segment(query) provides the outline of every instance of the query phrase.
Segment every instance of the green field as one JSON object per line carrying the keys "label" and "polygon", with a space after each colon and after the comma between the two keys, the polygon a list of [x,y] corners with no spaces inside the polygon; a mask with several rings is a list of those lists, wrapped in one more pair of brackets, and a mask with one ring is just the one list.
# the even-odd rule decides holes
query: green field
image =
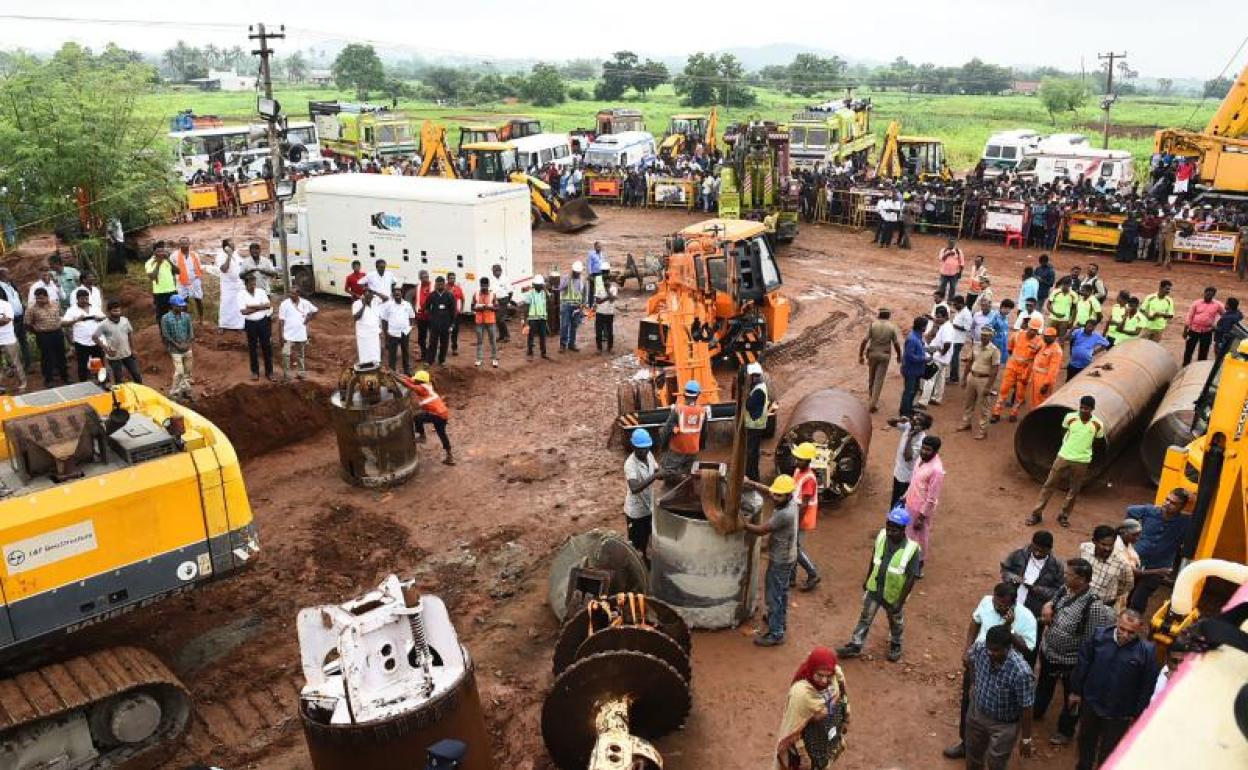
{"label": "green field", "polygon": [[[933,95],[861,91],[858,96],[870,96],[874,105],[873,128],[881,138],[890,120],[901,119],[904,133],[936,136],[944,140],[953,169],[965,170],[976,164],[987,136],[998,130],[1026,127],[1043,132],[1076,131],[1099,137],[1101,114],[1097,97],[1078,112],[1061,116],[1054,125],[1037,97]],[[628,99],[618,102],[572,101],[550,108],[538,108],[522,103],[447,107],[424,101],[401,101],[399,107],[420,118],[433,118],[451,125],[459,118],[494,113],[525,114],[542,118],[546,130],[562,132],[592,125],[598,109],[617,105],[637,108],[644,113],[650,131],[661,136],[671,114],[692,111],[682,105],[669,84],[651,92],[645,101]],[[1151,154],[1153,130],[1164,127],[1202,128],[1217,107],[1215,99],[1202,102],[1194,98],[1122,97],[1112,110],[1113,132],[1109,146],[1131,151],[1140,164]],[[193,108],[198,114],[217,114],[233,121],[246,121],[254,113],[255,97],[249,93],[208,93],[191,90],[164,90],[147,96],[143,110],[153,117],[169,118],[180,109]],[[776,120],[788,119],[792,113],[818,100],[792,96],[766,89],[756,89],[758,103],[752,107],[721,110],[721,126],[755,116]],[[304,117],[308,100],[349,99],[354,95],[334,89],[279,88],[276,95],[289,116]],[[580,83],[584,87],[592,92],[592,84]]]}

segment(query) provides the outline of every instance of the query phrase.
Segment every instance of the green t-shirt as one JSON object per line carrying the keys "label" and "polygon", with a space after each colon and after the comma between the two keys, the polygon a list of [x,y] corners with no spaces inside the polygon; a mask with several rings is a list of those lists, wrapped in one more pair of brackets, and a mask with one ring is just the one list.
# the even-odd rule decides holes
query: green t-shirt
{"label": "green t-shirt", "polygon": [[1051,320],[1058,322],[1064,322],[1069,320],[1071,308],[1077,295],[1072,292],[1056,292],[1049,297],[1051,308]]}
{"label": "green t-shirt", "polygon": [[[156,279],[151,282],[152,292],[156,294],[173,293],[176,289],[175,277],[176,269],[171,260],[165,260],[156,272]],[[154,257],[149,259],[145,265],[145,271],[149,273],[156,268],[157,263]]]}
{"label": "green t-shirt", "polygon": [[1077,411],[1066,416],[1062,423],[1065,433],[1058,456],[1070,462],[1090,464],[1093,457],[1093,447],[1095,440],[1104,436],[1103,425],[1099,417],[1094,414],[1086,423],[1081,420]]}
{"label": "green t-shirt", "polygon": [[[1146,320],[1139,312],[1130,317],[1126,317],[1125,308],[1116,305],[1111,312],[1111,323],[1107,336],[1117,344],[1125,340],[1138,338],[1145,328]],[[1121,330],[1116,325],[1119,321],[1123,322]]]}
{"label": "green t-shirt", "polygon": [[1086,321],[1100,313],[1101,309],[1101,305],[1094,295],[1085,300],[1081,298],[1075,304],[1075,326],[1082,326]]}
{"label": "green t-shirt", "polygon": [[[1147,296],[1141,305],[1140,310],[1151,315],[1164,314],[1173,316],[1174,311],[1174,305],[1172,297],[1168,296],[1163,298],[1154,293]],[[1166,318],[1157,317],[1150,320],[1145,318],[1145,328],[1151,331],[1161,331],[1165,329],[1168,322]]]}

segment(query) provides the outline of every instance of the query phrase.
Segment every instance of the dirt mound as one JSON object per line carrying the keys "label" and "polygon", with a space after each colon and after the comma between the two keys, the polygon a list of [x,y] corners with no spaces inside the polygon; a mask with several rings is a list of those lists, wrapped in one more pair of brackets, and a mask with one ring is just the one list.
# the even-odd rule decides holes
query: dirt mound
{"label": "dirt mound", "polygon": [[550,479],[558,474],[566,468],[566,453],[560,448],[551,447],[541,451],[528,450],[509,453],[498,460],[500,476],[508,482],[530,483]]}
{"label": "dirt mound", "polygon": [[245,460],[299,442],[314,436],[329,425],[328,387],[309,381],[294,381],[289,383],[260,385],[241,383],[196,401],[193,407],[223,430],[233,443],[238,455]]}
{"label": "dirt mound", "polygon": [[407,528],[387,515],[348,504],[328,504],[314,515],[315,530],[328,535],[317,542],[314,556],[309,557],[307,575],[334,576],[338,580],[347,579],[347,585],[372,585],[378,576],[396,567],[396,555],[401,552],[405,559],[419,559],[424,555],[422,550],[409,545],[410,534]]}

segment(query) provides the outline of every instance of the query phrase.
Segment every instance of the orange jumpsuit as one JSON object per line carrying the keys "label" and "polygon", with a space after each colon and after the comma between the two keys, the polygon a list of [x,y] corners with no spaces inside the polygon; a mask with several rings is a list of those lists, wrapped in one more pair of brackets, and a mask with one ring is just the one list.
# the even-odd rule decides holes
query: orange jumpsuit
{"label": "orange jumpsuit", "polygon": [[[1028,387],[1028,399],[1029,408],[1033,409],[1038,406],[1057,389],[1058,375],[1062,368],[1063,354],[1060,344],[1055,341],[1044,344],[1040,352],[1035,355]],[[1042,387],[1047,385],[1047,392],[1041,393]]]}
{"label": "orange jumpsuit", "polygon": [[1011,417],[1017,417],[1026,394],[1027,385],[1030,378],[1033,360],[1043,346],[1043,339],[1038,335],[1029,339],[1025,330],[1014,331],[1008,342],[1009,358],[1006,364],[999,396],[993,408],[993,417],[1000,417],[1007,401],[1012,398]]}

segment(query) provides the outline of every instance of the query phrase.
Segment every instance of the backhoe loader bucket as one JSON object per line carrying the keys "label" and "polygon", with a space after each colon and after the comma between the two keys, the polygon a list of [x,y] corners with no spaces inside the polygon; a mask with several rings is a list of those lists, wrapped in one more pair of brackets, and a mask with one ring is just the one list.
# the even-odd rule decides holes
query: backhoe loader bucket
{"label": "backhoe loader bucket", "polygon": [[556,230],[560,232],[572,232],[597,223],[598,216],[589,203],[588,199],[584,197],[577,197],[569,200],[560,206],[556,214],[553,224]]}

